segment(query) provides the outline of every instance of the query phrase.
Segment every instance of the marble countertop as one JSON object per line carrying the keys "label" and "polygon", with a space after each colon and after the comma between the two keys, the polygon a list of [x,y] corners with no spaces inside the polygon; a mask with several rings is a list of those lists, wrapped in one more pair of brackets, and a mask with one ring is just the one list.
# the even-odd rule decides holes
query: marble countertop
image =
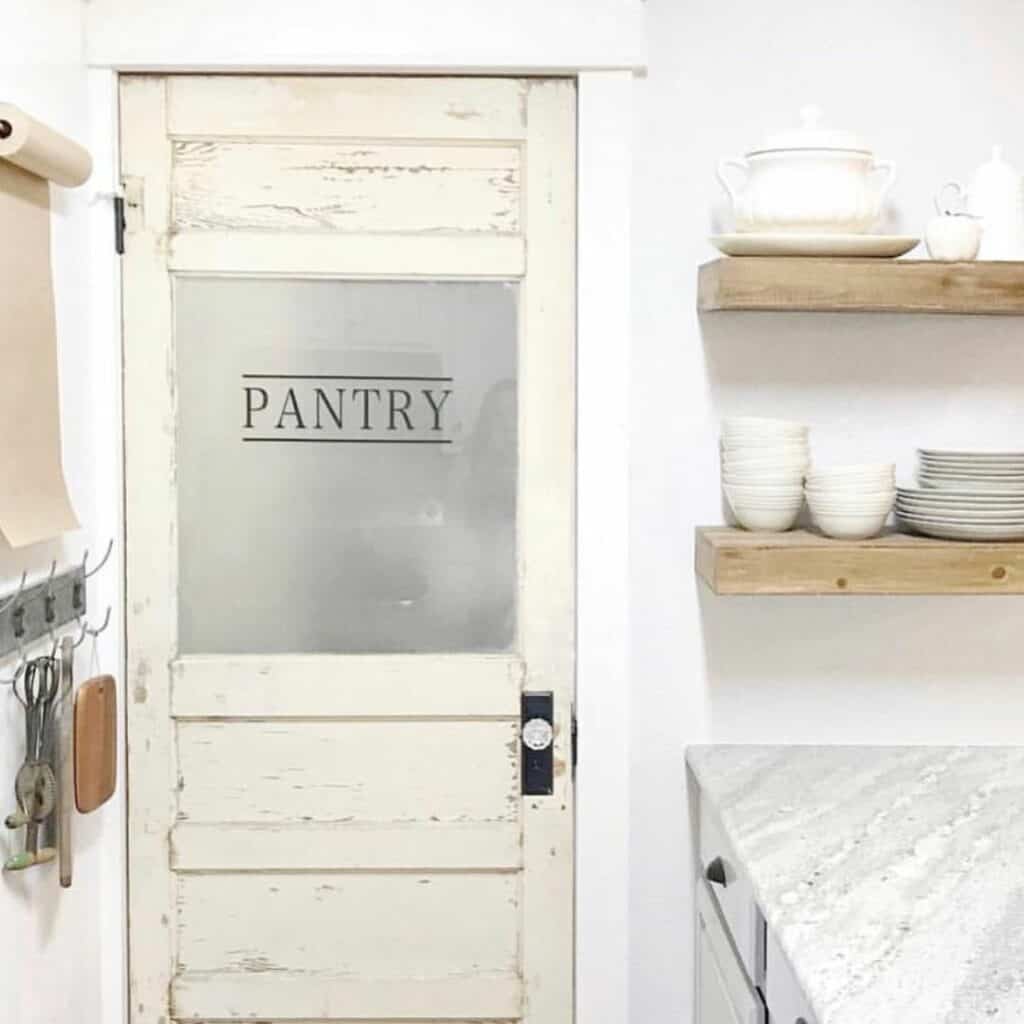
{"label": "marble countertop", "polygon": [[993,1024],[1024,1021],[1024,747],[797,747],[714,746],[690,748],[686,757],[707,799],[711,801],[755,889],[758,904],[788,957],[820,1024]]}

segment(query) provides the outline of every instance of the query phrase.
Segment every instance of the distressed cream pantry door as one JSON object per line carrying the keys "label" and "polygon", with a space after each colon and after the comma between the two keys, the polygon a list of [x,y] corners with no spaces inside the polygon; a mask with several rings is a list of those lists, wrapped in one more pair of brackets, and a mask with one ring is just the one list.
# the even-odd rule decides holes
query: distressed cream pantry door
{"label": "distressed cream pantry door", "polygon": [[514,1021],[571,1024],[573,1009],[573,806],[570,727],[573,690],[574,260],[574,85],[568,80],[345,77],[124,76],[120,93],[127,228],[124,282],[128,595],[131,1020],[136,1024],[196,1021]]}

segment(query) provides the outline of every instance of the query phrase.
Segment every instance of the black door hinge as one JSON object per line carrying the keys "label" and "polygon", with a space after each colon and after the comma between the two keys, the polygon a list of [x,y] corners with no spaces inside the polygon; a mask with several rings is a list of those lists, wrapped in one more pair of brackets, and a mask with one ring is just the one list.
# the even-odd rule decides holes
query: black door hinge
{"label": "black door hinge", "polygon": [[573,779],[575,780],[578,762],[578,723],[575,708],[573,708],[571,722],[571,766]]}
{"label": "black door hinge", "polygon": [[117,254],[123,255],[125,251],[125,229],[126,225],[124,207],[124,197],[116,194],[113,198],[114,224],[114,243]]}

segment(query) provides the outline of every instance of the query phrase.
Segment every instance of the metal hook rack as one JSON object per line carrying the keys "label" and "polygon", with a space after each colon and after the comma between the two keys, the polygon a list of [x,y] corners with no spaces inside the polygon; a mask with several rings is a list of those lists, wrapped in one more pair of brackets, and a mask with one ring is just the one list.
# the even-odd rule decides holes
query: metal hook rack
{"label": "metal hook rack", "polygon": [[24,671],[28,660],[26,649],[43,638],[51,640],[51,657],[60,643],[59,631],[72,623],[80,624],[80,633],[74,646],[79,648],[88,636],[97,637],[110,626],[112,609],[108,606],[104,620],[98,628],[91,628],[87,619],[87,581],[103,569],[111,557],[113,545],[112,538],[103,557],[95,567],[88,569],[88,549],[79,564],[57,573],[57,561],[52,562],[48,574],[38,583],[27,587],[27,572],[23,573],[17,589],[10,595],[0,600],[0,661],[16,653],[20,657],[11,677],[0,677],[0,685],[14,686]]}

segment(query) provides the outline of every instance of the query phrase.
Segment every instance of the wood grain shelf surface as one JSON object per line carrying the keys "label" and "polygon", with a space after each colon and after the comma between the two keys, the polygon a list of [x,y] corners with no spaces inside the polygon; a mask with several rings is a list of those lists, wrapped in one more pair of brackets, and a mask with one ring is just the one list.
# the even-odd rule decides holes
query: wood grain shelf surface
{"label": "wood grain shelf surface", "polygon": [[947,541],[893,533],[865,541],[836,541],[808,531],[781,533],[750,532],[729,527],[698,527],[696,533],[696,572],[717,595],[929,595],[1024,594],[1024,543]]}
{"label": "wood grain shelf surface", "polygon": [[983,315],[1024,315],[1024,262],[997,262],[943,263],[931,261],[869,259],[729,257],[703,264],[699,272],[698,307],[701,312],[730,311],[818,312],[872,312]]}

